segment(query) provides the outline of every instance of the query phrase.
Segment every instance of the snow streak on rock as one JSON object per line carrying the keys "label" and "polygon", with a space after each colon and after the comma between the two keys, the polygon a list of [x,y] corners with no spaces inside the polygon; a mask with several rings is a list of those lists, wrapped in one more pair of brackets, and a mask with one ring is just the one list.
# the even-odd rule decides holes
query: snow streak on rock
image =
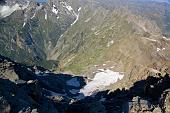
{"label": "snow streak on rock", "polygon": [[57,15],[58,14],[58,10],[57,10],[55,5],[53,5],[52,12]]}

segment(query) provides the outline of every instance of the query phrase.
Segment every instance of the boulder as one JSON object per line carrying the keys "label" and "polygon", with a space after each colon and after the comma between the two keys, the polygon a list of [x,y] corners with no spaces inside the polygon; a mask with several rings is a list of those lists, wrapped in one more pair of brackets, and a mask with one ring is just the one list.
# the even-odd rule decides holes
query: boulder
{"label": "boulder", "polygon": [[0,113],[10,113],[11,108],[8,102],[7,103],[7,99],[6,101],[3,97],[0,97]]}

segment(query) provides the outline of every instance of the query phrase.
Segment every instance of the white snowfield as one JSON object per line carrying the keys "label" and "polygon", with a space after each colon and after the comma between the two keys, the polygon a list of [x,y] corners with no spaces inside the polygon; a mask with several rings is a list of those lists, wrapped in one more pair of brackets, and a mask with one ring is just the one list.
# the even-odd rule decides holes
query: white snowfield
{"label": "white snowfield", "polygon": [[29,3],[28,1],[27,5],[23,5],[22,7],[18,4],[16,4],[12,6],[5,5],[1,6],[0,7],[0,17],[3,18],[4,18],[11,15],[12,13],[18,10],[23,10],[28,7]]}
{"label": "white snowfield", "polygon": [[52,12],[57,15],[59,11],[57,10],[55,5],[53,5]]}
{"label": "white snowfield", "polygon": [[59,2],[64,5],[62,6],[68,9],[66,10],[73,11],[73,8],[65,2]]}
{"label": "white snowfield", "polygon": [[114,72],[108,69],[104,70],[105,69],[100,69],[99,72],[97,72],[94,78],[91,82],[87,83],[87,84],[82,90],[81,88],[79,93],[83,93],[85,97],[86,96],[89,96],[95,93],[96,92],[104,90],[106,86],[108,86],[115,83],[119,80],[123,79],[124,75],[122,73],[118,72]]}
{"label": "white snowfield", "polygon": [[3,6],[0,6],[0,14],[2,18],[3,16],[3,18],[8,16],[11,15],[14,11],[19,10],[20,10],[19,4],[16,4],[12,6],[5,6],[7,5]]}

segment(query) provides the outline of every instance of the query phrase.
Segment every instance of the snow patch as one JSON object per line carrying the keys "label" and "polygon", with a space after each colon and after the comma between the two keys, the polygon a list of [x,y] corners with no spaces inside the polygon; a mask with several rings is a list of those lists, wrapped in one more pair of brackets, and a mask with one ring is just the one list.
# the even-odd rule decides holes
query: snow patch
{"label": "snow patch", "polygon": [[4,18],[11,15],[12,13],[18,10],[23,10],[28,7],[29,3],[26,5],[21,6],[18,4],[14,4],[16,5],[10,6],[6,5],[0,6],[0,17],[3,18]]}
{"label": "snow patch", "polygon": [[170,40],[170,39],[164,36],[163,39],[168,40]]}
{"label": "snow patch", "polygon": [[97,31],[93,34],[98,35],[100,34],[100,31]]}
{"label": "snow patch", "polygon": [[72,89],[68,91],[73,94],[74,94],[74,95],[79,93],[79,90],[75,89]]}
{"label": "snow patch", "polygon": [[73,11],[73,8],[65,2],[59,2],[64,5],[63,8],[64,6],[67,10],[72,11]]}
{"label": "snow patch", "polygon": [[49,92],[51,96],[66,96],[66,94],[62,94],[54,92],[44,88],[45,91]]}
{"label": "snow patch", "polygon": [[25,21],[23,24],[23,28],[26,24],[26,23]]}
{"label": "snow patch", "polygon": [[79,7],[78,10],[78,12],[83,8]]}
{"label": "snow patch", "polygon": [[79,13],[77,16],[76,14],[76,18],[75,21],[70,25],[72,26],[77,22],[79,18]]}
{"label": "snow patch", "polygon": [[78,78],[73,78],[69,80],[66,82],[67,85],[76,87],[80,87],[80,82],[76,79]]}
{"label": "snow patch", "polygon": [[160,49],[162,48],[157,48],[157,52],[165,50],[165,48]]}
{"label": "snow patch", "polygon": [[111,47],[109,46],[113,45],[114,41],[113,40],[109,42],[108,41],[107,47]]}
{"label": "snow patch", "polygon": [[97,72],[95,75],[95,76],[91,82],[87,83],[87,85],[82,89],[80,89],[80,93],[83,93],[85,97],[86,96],[89,96],[95,93],[96,92],[100,91],[105,89],[105,87],[117,82],[119,80],[123,79],[124,75],[122,73],[118,72],[114,72],[108,69],[104,70],[106,69],[99,69],[100,72]]}
{"label": "snow patch", "polygon": [[144,38],[147,40],[154,42],[158,41],[157,40],[149,38],[143,37]]}
{"label": "snow patch", "polygon": [[79,13],[81,9],[81,6],[78,10],[78,14],[77,15],[74,11],[74,13],[76,17],[75,21],[71,24],[71,26],[75,24],[79,19]]}
{"label": "snow patch", "polygon": [[162,49],[159,48],[157,48],[157,52],[158,52]]}
{"label": "snow patch", "polygon": [[36,13],[36,11],[31,18],[32,19],[35,17]]}
{"label": "snow patch", "polygon": [[70,11],[72,11],[74,9],[70,6],[66,6],[66,8]]}
{"label": "snow patch", "polygon": [[96,27],[91,28],[92,31],[95,31],[96,29]]}
{"label": "snow patch", "polygon": [[45,9],[45,20],[47,20],[47,11]]}
{"label": "snow patch", "polygon": [[113,67],[109,67],[112,69],[116,66],[111,66]]}
{"label": "snow patch", "polygon": [[106,101],[106,98],[101,98],[100,101],[102,102]]}
{"label": "snow patch", "polygon": [[84,21],[86,23],[90,21],[91,19],[91,17],[90,17]]}
{"label": "snow patch", "polygon": [[57,10],[55,5],[53,5],[52,12],[57,15],[58,14],[58,10]]}

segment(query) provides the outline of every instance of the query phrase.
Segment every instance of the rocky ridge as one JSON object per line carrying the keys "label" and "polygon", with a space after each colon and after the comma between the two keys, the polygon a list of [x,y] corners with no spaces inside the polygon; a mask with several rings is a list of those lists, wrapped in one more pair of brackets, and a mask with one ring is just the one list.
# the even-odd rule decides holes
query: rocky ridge
{"label": "rocky ridge", "polygon": [[[128,113],[128,112],[137,113],[135,112],[142,113],[144,112],[149,113],[169,113],[169,105],[170,81],[170,77],[168,73],[162,75],[158,73],[158,74],[154,76],[150,76],[145,79],[139,80],[135,82],[132,86],[120,89],[116,89],[113,91],[107,90],[107,87],[105,90],[94,93],[93,95],[81,98],[76,98],[79,94],[69,92],[74,89],[79,90],[86,85],[85,78],[79,77],[63,74],[54,74],[43,68],[35,66],[31,67],[14,62],[7,58],[0,55],[0,68],[1,72],[0,77],[0,112],[3,113],[65,113],[123,113],[121,112]],[[74,80],[78,80],[78,83]]]}

